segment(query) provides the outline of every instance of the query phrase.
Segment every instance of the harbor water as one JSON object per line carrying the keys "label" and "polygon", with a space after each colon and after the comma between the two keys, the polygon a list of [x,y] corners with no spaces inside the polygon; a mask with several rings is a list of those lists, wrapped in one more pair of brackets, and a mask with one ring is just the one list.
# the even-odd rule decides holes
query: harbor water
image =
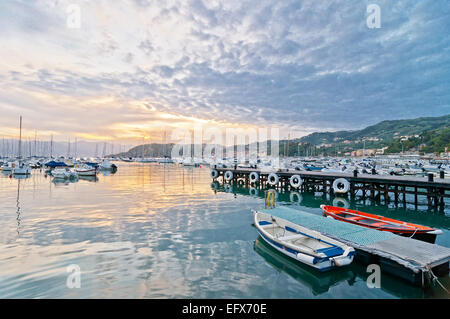
{"label": "harbor water", "polygon": [[[115,174],[99,174],[97,178],[81,178],[76,181],[57,182],[40,170],[34,170],[29,178],[12,178],[4,173],[0,175],[0,298],[345,298],[447,298],[445,291],[437,285],[426,289],[417,288],[389,275],[381,274],[381,288],[370,288],[366,282],[370,274],[365,265],[354,263],[347,267],[325,273],[321,273],[288,259],[263,242],[257,235],[251,210],[264,207],[264,191],[244,185],[229,185],[211,181],[209,167],[189,168],[174,164],[140,163],[117,162],[118,170]],[[444,233],[438,237],[435,243],[450,248],[450,206],[447,202],[444,211],[429,210],[425,201],[417,206],[364,200],[344,198],[322,193],[299,193],[286,191],[277,194],[277,205],[285,205],[314,214],[321,214],[320,204],[337,205],[441,229]],[[71,286],[69,280],[73,274],[72,269],[79,271],[79,286]],[[440,278],[443,286],[450,287],[450,277]]]}

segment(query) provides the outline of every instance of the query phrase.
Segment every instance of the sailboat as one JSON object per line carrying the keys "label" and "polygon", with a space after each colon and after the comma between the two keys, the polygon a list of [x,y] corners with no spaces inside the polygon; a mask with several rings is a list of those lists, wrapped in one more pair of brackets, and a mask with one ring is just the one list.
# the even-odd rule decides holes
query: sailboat
{"label": "sailboat", "polygon": [[22,116],[20,116],[20,127],[19,146],[19,153],[18,160],[12,171],[14,175],[30,175],[31,173],[31,168],[23,161],[22,160],[21,148],[22,128]]}

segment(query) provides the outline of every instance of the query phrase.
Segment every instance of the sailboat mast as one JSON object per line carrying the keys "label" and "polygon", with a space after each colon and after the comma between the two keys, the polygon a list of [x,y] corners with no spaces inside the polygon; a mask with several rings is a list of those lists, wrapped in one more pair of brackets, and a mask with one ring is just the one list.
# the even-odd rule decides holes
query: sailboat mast
{"label": "sailboat mast", "polygon": [[18,158],[21,159],[21,145],[22,129],[22,116],[20,116],[20,126],[19,141],[19,151],[18,149],[19,154]]}
{"label": "sailboat mast", "polygon": [[50,150],[50,158],[53,158],[53,155],[52,157],[53,153],[53,135],[51,135]]}

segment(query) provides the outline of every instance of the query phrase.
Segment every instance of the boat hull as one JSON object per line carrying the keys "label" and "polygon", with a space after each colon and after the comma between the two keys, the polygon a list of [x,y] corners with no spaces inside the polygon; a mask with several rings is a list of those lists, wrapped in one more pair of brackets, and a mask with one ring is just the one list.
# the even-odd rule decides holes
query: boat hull
{"label": "boat hull", "polygon": [[97,170],[95,169],[91,169],[93,170],[75,170],[75,172],[79,175],[77,176],[92,177],[97,175]]}
{"label": "boat hull", "polygon": [[262,239],[272,247],[278,251],[291,258],[318,270],[321,271],[327,271],[332,269],[335,268],[331,263],[330,261],[322,262],[314,264],[314,259],[306,255],[300,257],[304,257],[302,258],[298,258],[298,252],[290,251],[286,250],[286,247],[285,247],[265,236],[265,235],[258,231],[259,234]]}
{"label": "boat hull", "polygon": [[380,216],[333,206],[321,205],[321,207],[325,216],[341,221],[381,231],[391,232],[401,236],[407,237],[431,243],[435,242],[437,235],[441,234],[442,231],[429,227],[400,221]]}
{"label": "boat hull", "polygon": [[31,173],[31,169],[29,168],[14,168],[13,170],[13,174],[16,175],[30,175]]}

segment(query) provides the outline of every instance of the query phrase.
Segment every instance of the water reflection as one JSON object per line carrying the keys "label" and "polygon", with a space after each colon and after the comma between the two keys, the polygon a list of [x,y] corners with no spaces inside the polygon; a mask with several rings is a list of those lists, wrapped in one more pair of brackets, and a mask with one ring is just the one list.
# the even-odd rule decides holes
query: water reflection
{"label": "water reflection", "polygon": [[17,185],[17,190],[16,207],[16,211],[17,229],[17,234],[19,237],[20,233],[21,216],[20,197],[20,184],[21,180],[19,179],[18,178]]}
{"label": "water reflection", "polygon": [[[320,205],[325,204],[360,210],[392,218],[430,226],[444,230],[444,234],[437,238],[436,243],[446,247],[450,247],[450,218],[445,214],[437,213],[433,210],[391,207],[392,206],[375,201],[348,198],[321,193],[301,192],[277,189],[275,192],[278,205],[290,206],[316,214],[321,214]],[[285,272],[303,284],[309,286],[314,294],[320,295],[328,291],[329,287],[343,280],[350,286],[353,279],[358,278],[365,280],[368,275],[365,270],[366,265],[354,262],[348,269],[352,270],[354,277],[350,276],[348,272],[338,269],[335,274],[319,273],[291,260],[268,245],[260,237],[255,243],[255,251],[274,267]],[[383,281],[382,290],[402,298],[418,298],[427,297],[446,298],[445,292],[437,286],[424,290],[412,286],[383,272],[383,275],[388,279]],[[215,193],[229,193],[246,197],[257,198],[263,201],[266,189],[235,183],[230,184],[226,183],[212,182],[211,187]],[[450,276],[440,278],[446,286],[450,288]],[[349,281],[347,276],[354,278]]]}
{"label": "water reflection", "polygon": [[66,185],[72,184],[78,182],[78,179],[66,179],[58,178],[54,178],[53,177],[52,182],[55,186],[56,187],[64,185],[68,186]]}
{"label": "water reflection", "polygon": [[[382,289],[369,290],[364,281],[367,275],[364,267],[355,265],[334,274],[326,274],[323,278],[307,272],[302,268],[286,266],[280,256],[270,257],[270,251],[265,251],[264,257],[254,251],[260,246],[253,246],[258,233],[252,226],[251,209],[264,206],[264,190],[247,188],[243,185],[211,185],[209,168],[187,168],[177,165],[118,163],[118,171],[114,174],[99,175],[94,181],[83,180],[59,183],[35,169],[29,179],[19,180],[0,174],[0,187],[2,194],[0,221],[0,298],[247,298],[312,298],[316,295],[322,298],[371,298],[420,297],[413,288],[404,286],[393,280],[382,281]],[[320,204],[333,202],[334,198],[324,194],[278,192],[278,203],[320,214]],[[66,267],[71,264],[79,265],[83,273],[81,289],[66,288]],[[386,206],[390,214],[421,215],[440,225],[445,224],[445,215],[423,213]],[[363,207],[364,203],[348,199],[350,205]],[[367,202],[364,210],[381,208]],[[443,238],[449,238],[448,231]]]}
{"label": "water reflection", "polygon": [[90,182],[94,182],[94,183],[99,181],[99,178],[96,176],[79,176],[78,179],[81,180],[87,181]]}
{"label": "water reflection", "polygon": [[[358,210],[395,219],[428,226],[446,230],[450,230],[450,219],[447,213],[441,213],[424,206],[415,207],[414,205],[404,207],[400,207],[368,198],[353,198],[319,192],[305,192],[291,191],[283,189],[275,190],[276,201],[281,205],[298,206],[303,209],[308,208],[313,208],[317,210],[308,212],[321,212],[320,205],[324,204]],[[211,184],[211,189],[216,193],[229,193],[237,195],[241,195],[264,199],[264,193],[266,189],[256,187],[249,185],[222,183],[216,181]],[[444,240],[446,247],[450,246],[450,238]],[[450,211],[449,203],[446,203],[446,211]],[[442,240],[445,236],[437,236]]]}
{"label": "water reflection", "polygon": [[317,296],[329,291],[330,287],[335,285],[342,281],[346,281],[351,286],[356,280],[357,276],[354,272],[350,271],[348,267],[340,268],[327,272],[320,272],[311,267],[305,265],[295,261],[280,253],[265,242],[259,235],[254,244],[254,250],[269,264],[280,272],[284,272],[302,284],[310,289],[313,295]]}
{"label": "water reflection", "polygon": [[[358,263],[353,263],[350,265],[342,268],[338,268],[328,272],[320,272],[313,268],[309,267],[286,256],[269,245],[259,236],[254,243],[254,251],[260,256],[272,267],[281,273],[285,273],[289,276],[297,281],[302,285],[309,288],[314,296],[319,296],[328,297],[332,287],[339,286],[347,287],[366,286],[368,277],[371,273],[367,271],[367,267]],[[438,287],[423,289],[412,286],[388,275],[384,274],[382,277],[380,289],[390,295],[400,298],[422,298],[426,297],[439,298],[446,298],[445,292]]]}

